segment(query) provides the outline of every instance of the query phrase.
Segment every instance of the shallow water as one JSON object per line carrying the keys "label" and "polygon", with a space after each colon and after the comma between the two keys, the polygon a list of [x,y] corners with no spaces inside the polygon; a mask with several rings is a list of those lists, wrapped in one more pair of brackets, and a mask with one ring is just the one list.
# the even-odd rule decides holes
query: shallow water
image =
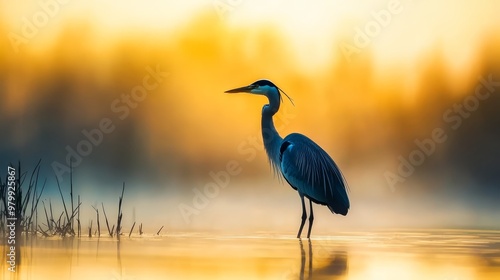
{"label": "shallow water", "polygon": [[258,233],[250,235],[229,235],[202,233],[169,234],[161,237],[122,237],[120,242],[110,238],[53,239],[35,238],[29,240],[22,250],[22,259],[16,274],[7,271],[5,257],[6,247],[2,246],[2,279],[171,279],[385,279],[430,279],[453,280],[480,279],[500,279],[500,231],[432,230],[395,230],[371,232],[340,232],[330,236],[314,236],[311,241],[304,239],[300,241],[292,236],[267,233]]}

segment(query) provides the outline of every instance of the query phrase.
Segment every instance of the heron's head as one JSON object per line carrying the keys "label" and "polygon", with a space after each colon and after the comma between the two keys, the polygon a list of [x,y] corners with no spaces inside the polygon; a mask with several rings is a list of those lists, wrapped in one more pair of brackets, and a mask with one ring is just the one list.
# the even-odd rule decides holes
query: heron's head
{"label": "heron's head", "polygon": [[225,93],[247,93],[267,96],[270,101],[276,98],[278,102],[282,100],[281,93],[285,94],[293,104],[292,99],[282,90],[269,80],[262,79],[255,82],[247,86],[237,88],[225,91]]}

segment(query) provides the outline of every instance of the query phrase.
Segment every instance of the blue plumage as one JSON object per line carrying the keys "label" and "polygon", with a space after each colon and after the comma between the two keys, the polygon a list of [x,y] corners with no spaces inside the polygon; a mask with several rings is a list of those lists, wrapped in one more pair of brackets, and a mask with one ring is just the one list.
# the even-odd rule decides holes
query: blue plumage
{"label": "blue plumage", "polygon": [[350,207],[349,199],[347,193],[347,184],[340,170],[333,160],[323,149],[310,139],[302,134],[293,133],[282,139],[276,130],[273,121],[273,116],[278,112],[282,98],[281,91],[289,98],[283,91],[268,80],[259,80],[251,85],[226,91],[228,93],[234,93],[243,92],[266,96],[270,102],[262,108],[262,118],[261,123],[264,146],[272,167],[276,174],[281,174],[293,188],[298,191],[302,205],[302,220],[297,237],[299,239],[307,216],[303,197],[308,197],[310,206],[309,227],[307,236],[309,239],[314,218],[311,201],[321,205],[325,205],[334,213],[346,215]]}
{"label": "blue plumage", "polygon": [[320,147],[306,136],[297,133],[293,133],[284,138],[284,144],[287,148],[282,152],[281,171],[283,175],[290,185],[295,188],[298,192],[303,194],[317,204],[326,205],[333,213],[346,215],[350,206],[346,190],[346,182],[340,170],[330,156]]}

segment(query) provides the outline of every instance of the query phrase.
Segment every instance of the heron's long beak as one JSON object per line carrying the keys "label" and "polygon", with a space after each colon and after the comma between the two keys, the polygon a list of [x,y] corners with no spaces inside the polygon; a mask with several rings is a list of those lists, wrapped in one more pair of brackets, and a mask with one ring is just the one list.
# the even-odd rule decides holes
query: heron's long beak
{"label": "heron's long beak", "polygon": [[237,88],[225,91],[225,93],[239,93],[243,92],[247,93],[251,93],[252,88],[249,86],[245,86],[243,87]]}

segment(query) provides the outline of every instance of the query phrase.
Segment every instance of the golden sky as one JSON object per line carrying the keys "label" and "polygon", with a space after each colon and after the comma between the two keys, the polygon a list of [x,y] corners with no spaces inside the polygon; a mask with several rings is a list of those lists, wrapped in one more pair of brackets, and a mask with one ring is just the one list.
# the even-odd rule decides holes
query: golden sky
{"label": "golden sky", "polygon": [[[154,101],[143,105],[150,109],[134,114],[147,129],[148,139],[152,152],[165,146],[161,139],[173,137],[167,131],[170,123],[182,127],[193,127],[207,135],[208,150],[220,155],[221,139],[236,142],[248,133],[259,135],[258,114],[264,100],[258,97],[228,96],[221,93],[228,88],[244,85],[260,78],[270,78],[294,98],[297,108],[285,103],[298,116],[282,133],[305,130],[324,141],[346,137],[345,129],[363,131],[372,126],[366,123],[364,117],[379,113],[381,106],[390,112],[400,97],[413,104],[429,80],[424,74],[433,71],[447,82],[447,94],[462,95],[477,82],[485,46],[500,31],[500,18],[495,14],[499,7],[498,1],[412,1],[408,0],[362,1],[246,1],[242,0],[182,1],[76,1],[48,0],[44,1],[2,2],[2,29],[9,41],[2,52],[9,77],[5,113],[18,117],[28,110],[30,102],[37,104],[55,89],[40,90],[40,84],[52,80],[56,88],[65,73],[76,90],[72,91],[76,103],[88,105],[78,120],[88,124],[109,112],[108,103],[98,101],[103,96],[117,97],[120,91],[127,92],[145,75],[144,67],[159,65],[171,74],[171,78],[161,88]],[[195,159],[200,152],[189,143],[197,138],[187,134],[174,136]],[[309,127],[326,119],[338,120],[349,119],[350,123],[339,121],[320,132]],[[236,130],[230,136],[215,125],[228,125]],[[222,118],[213,111],[237,115],[237,119]],[[158,113],[168,120],[164,123],[158,123]],[[202,118],[214,126],[199,125]]]}
{"label": "golden sky", "polygon": [[[3,19],[8,25],[8,30],[15,33],[20,33],[23,16],[32,22],[40,11],[50,11],[50,19],[33,40],[33,45],[43,44],[53,38],[67,22],[81,20],[89,22],[106,41],[139,30],[166,35],[165,31],[174,31],[202,12],[212,12],[221,16],[221,23],[231,28],[251,28],[268,25],[278,29],[284,34],[302,66],[311,69],[325,64],[333,54],[331,49],[334,41],[350,43],[356,33],[356,28],[364,29],[375,19],[374,15],[384,10],[390,12],[390,17],[381,28],[369,41],[378,64],[414,64],[426,50],[441,46],[451,67],[458,72],[468,64],[485,36],[498,30],[500,21],[496,13],[499,7],[498,1],[486,0],[477,2],[444,0],[436,1],[387,0],[367,1],[284,1],[246,0],[148,1],[85,1],[67,0],[58,2],[54,1],[24,1],[20,2],[2,1]],[[49,3],[44,7],[42,3]]]}

